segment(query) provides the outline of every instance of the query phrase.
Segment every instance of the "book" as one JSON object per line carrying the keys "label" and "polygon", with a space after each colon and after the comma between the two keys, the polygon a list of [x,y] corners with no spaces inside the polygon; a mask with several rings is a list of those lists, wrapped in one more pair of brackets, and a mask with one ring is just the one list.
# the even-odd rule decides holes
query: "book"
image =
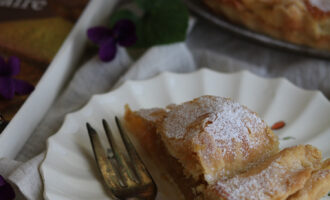
{"label": "book", "polygon": [[[41,77],[56,54],[78,18],[89,1],[87,0],[5,0],[0,0],[0,55],[6,58],[10,56],[17,56],[21,61],[21,70],[17,77],[19,79],[24,80],[36,86]],[[14,99],[6,100],[0,96],[0,114],[8,121],[12,119],[21,106],[28,97],[28,95],[24,96],[15,96]]]}

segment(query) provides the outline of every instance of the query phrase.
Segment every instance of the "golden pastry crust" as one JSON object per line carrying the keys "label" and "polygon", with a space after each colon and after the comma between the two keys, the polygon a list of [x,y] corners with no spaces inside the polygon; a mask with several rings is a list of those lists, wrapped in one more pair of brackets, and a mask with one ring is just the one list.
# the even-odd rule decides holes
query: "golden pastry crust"
{"label": "golden pastry crust", "polygon": [[223,15],[231,21],[237,23],[241,24],[255,31],[264,33],[279,39],[285,40],[294,43],[323,49],[330,50],[330,11],[322,11],[321,9],[310,3],[310,0],[203,0],[208,7],[216,13]]}
{"label": "golden pastry crust", "polygon": [[278,139],[266,124],[258,115],[247,108],[226,98],[211,96],[203,96],[179,105],[174,105],[170,106],[166,117],[165,117],[161,126],[158,130],[166,147],[171,155],[175,158],[183,165],[186,175],[191,176],[197,180],[201,177],[210,184],[221,177],[229,177],[237,173],[245,171],[254,164],[278,152]]}
{"label": "golden pastry crust", "polygon": [[318,170],[314,172],[313,173],[311,177],[306,183],[304,187],[296,193],[287,199],[290,200],[317,200],[328,193],[330,190],[330,159],[327,159],[323,164],[321,169]]}
{"label": "golden pastry crust", "polygon": [[220,180],[206,190],[205,195],[206,200],[254,200],[285,200],[289,196],[304,187],[305,183],[310,177],[313,171],[319,168],[320,166],[322,156],[320,152],[315,148],[309,145],[300,145],[293,147],[287,148],[267,160],[263,163],[250,170],[245,173],[236,176],[230,179]]}

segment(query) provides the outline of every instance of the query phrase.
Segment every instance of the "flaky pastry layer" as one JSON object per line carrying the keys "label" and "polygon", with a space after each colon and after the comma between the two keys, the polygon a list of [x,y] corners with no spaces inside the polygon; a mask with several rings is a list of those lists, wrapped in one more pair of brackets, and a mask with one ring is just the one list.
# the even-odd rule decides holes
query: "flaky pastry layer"
{"label": "flaky pastry layer", "polygon": [[254,168],[244,173],[229,179],[220,180],[206,190],[205,195],[206,195],[205,200],[286,200],[291,195],[303,188],[306,182],[311,176],[312,172],[319,169],[322,157],[320,152],[315,148],[309,145],[300,145],[293,147],[287,148],[267,160]]}

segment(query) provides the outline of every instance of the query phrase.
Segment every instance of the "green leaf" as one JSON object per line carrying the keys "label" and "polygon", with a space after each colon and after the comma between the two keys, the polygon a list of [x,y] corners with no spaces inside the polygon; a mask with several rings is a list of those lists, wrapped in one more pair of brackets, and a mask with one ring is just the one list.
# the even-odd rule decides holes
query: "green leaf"
{"label": "green leaf", "polygon": [[296,139],[296,138],[291,136],[288,136],[283,138],[281,139],[283,140]]}
{"label": "green leaf", "polygon": [[117,11],[113,14],[111,15],[110,20],[110,27],[114,27],[112,26],[118,21],[122,19],[128,19],[134,22],[135,24],[138,20],[138,17],[132,12],[129,10],[120,10],[118,11]]}
{"label": "green leaf", "polygon": [[179,0],[137,0],[142,6],[149,8],[145,13],[141,19],[137,23],[137,33],[138,41],[135,47],[142,47],[146,48],[155,45],[167,44],[181,41],[185,40],[189,17],[187,7]]}

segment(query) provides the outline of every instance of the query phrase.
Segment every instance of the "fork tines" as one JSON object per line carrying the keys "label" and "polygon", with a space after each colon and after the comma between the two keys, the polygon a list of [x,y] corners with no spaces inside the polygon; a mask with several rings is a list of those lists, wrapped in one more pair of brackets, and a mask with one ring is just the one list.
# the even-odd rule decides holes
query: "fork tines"
{"label": "fork tines", "polygon": [[102,120],[103,127],[110,146],[106,153],[101,144],[100,139],[95,129],[88,123],[86,123],[87,128],[96,161],[99,169],[107,186],[115,197],[122,199],[132,197],[137,197],[145,199],[154,199],[156,195],[156,186],[150,174],[144,165],[136,151],[132,143],[122,127],[118,118],[116,116],[115,119],[121,138],[126,148],[128,154],[128,158],[121,152],[113,137],[113,134],[106,120]]}

